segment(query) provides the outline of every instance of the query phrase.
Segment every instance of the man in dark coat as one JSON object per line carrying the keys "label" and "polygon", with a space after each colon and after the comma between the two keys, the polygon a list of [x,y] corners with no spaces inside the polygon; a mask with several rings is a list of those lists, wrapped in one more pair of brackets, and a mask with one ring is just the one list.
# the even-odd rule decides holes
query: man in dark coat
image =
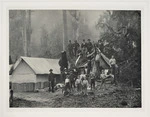
{"label": "man in dark coat", "polygon": [[62,51],[61,53],[61,57],[59,61],[60,68],[61,74],[61,80],[64,81],[65,77],[64,78],[64,73],[65,69],[68,69],[68,61],[67,56],[65,51]]}
{"label": "man in dark coat", "polygon": [[75,83],[76,77],[74,73],[72,72],[74,71],[71,71],[69,76],[70,82],[71,90],[75,89]]}
{"label": "man in dark coat", "polygon": [[92,70],[91,60],[89,58],[87,65],[87,74],[90,74],[91,68]]}
{"label": "man in dark coat", "polygon": [[87,50],[87,46],[85,40],[83,38],[83,41],[81,45],[81,50],[84,58],[85,56],[86,58]]}
{"label": "man in dark coat", "polygon": [[48,70],[50,71],[49,78],[49,93],[52,89],[52,92],[54,92],[55,81],[55,77],[53,73],[53,70],[52,69]]}
{"label": "man in dark coat", "polygon": [[73,46],[74,54],[75,58],[77,56],[77,52],[78,52],[80,46],[78,42],[76,41],[78,40],[75,40]]}
{"label": "man in dark coat", "polygon": [[91,51],[93,47],[93,46],[90,39],[88,39],[88,41],[86,45],[87,46],[87,50],[90,54],[91,52]]}
{"label": "man in dark coat", "polygon": [[68,48],[69,56],[72,57],[73,55],[73,43],[72,45],[71,40],[69,40]]}
{"label": "man in dark coat", "polygon": [[82,48],[86,47],[86,43],[84,38],[83,41],[81,45],[81,49]]}
{"label": "man in dark coat", "polygon": [[64,71],[65,68],[68,69],[68,61],[66,53],[66,51],[62,51],[61,53],[61,57],[59,61],[60,68],[61,72]]}

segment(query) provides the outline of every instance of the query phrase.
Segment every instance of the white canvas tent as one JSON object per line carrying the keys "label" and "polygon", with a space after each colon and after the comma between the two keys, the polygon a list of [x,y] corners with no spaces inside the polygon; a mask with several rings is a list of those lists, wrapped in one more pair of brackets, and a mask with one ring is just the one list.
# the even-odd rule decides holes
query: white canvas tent
{"label": "white canvas tent", "polygon": [[[18,89],[20,89],[19,91],[33,91],[37,89],[46,87],[48,82],[48,78],[49,70],[52,69],[53,69],[53,73],[57,76],[61,75],[60,74],[60,68],[58,62],[60,60],[56,59],[39,58],[27,57],[20,57],[14,65],[13,69],[14,68],[11,79],[10,80],[13,84],[14,90],[18,91]],[[24,84],[26,88],[25,89],[17,88],[17,84],[21,85],[20,86],[20,87]]]}

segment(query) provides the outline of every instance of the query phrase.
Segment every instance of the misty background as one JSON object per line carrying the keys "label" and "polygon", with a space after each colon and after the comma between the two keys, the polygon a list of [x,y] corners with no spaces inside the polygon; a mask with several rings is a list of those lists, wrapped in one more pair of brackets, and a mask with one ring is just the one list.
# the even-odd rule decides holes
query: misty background
{"label": "misty background", "polygon": [[[59,58],[60,53],[63,49],[63,14],[62,10],[31,10],[30,19],[31,29],[30,50],[30,56],[35,57]],[[76,25],[78,25],[79,31],[78,41],[80,42],[84,39],[89,39],[89,37],[92,41],[96,41],[98,40],[100,35],[100,31],[96,29],[96,25],[101,14],[102,16],[104,12],[105,11],[98,11],[80,10],[79,13],[79,24],[76,24],[76,21],[74,21],[74,16],[72,16],[71,12],[67,11],[66,15],[67,23],[67,40],[65,46],[66,48],[68,40],[72,40],[73,43],[76,39],[75,35]],[[23,22],[25,18],[24,15],[25,10],[10,10],[9,15],[9,20],[10,24],[9,28],[10,40],[10,54],[13,62],[14,61],[20,56],[24,56],[23,43],[23,36],[22,29],[24,24]]]}

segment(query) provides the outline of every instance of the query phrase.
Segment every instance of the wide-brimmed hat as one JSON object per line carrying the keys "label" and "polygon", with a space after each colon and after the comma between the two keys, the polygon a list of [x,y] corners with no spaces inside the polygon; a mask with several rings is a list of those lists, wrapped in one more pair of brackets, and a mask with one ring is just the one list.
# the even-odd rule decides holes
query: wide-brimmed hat
{"label": "wide-brimmed hat", "polygon": [[48,70],[51,71],[53,71],[53,69]]}

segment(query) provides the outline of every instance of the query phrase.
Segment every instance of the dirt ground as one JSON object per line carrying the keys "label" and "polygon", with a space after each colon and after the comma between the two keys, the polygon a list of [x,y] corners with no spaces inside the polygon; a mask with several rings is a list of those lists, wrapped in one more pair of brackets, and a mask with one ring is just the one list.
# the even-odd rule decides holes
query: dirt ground
{"label": "dirt ground", "polygon": [[140,108],[141,106],[141,92],[125,86],[116,86],[108,84],[106,88],[107,89],[99,89],[99,85],[98,83],[97,88],[94,92],[92,91],[88,91],[88,95],[87,96],[81,95],[83,94],[78,95],[76,92],[76,91],[72,94],[68,96],[63,96],[62,91],[60,90],[58,90],[54,93],[50,93],[45,91],[41,92],[34,93],[29,92],[19,93],[14,93],[14,100],[13,107],[41,107],[45,108],[49,107],[58,108],[75,108],[73,107],[82,108]]}

